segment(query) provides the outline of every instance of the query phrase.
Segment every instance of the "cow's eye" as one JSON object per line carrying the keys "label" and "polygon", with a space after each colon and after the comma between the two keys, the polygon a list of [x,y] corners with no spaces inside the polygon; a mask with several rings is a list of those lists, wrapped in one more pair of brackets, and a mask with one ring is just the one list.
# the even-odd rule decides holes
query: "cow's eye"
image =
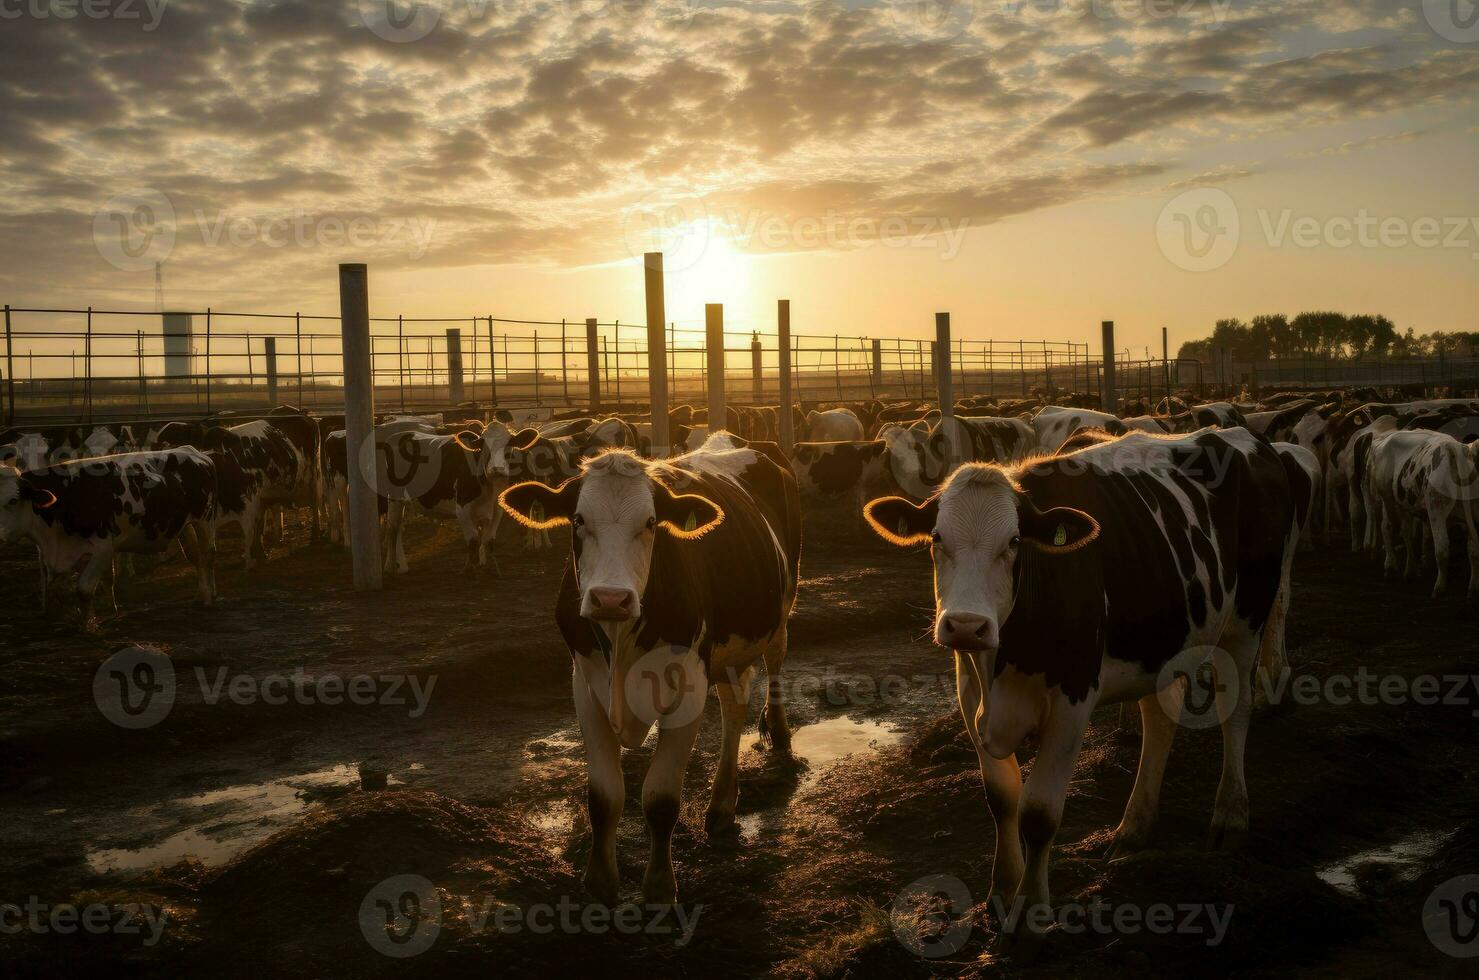
{"label": "cow's eye", "polygon": [[655,516],[648,518],[646,522],[646,528],[650,530],[656,527],[657,521]]}
{"label": "cow's eye", "polygon": [[930,538],[933,543],[938,544],[941,542],[941,536],[937,529],[931,530]]}
{"label": "cow's eye", "polygon": [[1015,550],[1020,546],[1021,541],[1020,537],[1015,535],[1010,539],[1009,546],[1010,549]]}
{"label": "cow's eye", "polygon": [[572,516],[571,521],[572,527],[578,529],[584,526],[586,520],[578,513]]}

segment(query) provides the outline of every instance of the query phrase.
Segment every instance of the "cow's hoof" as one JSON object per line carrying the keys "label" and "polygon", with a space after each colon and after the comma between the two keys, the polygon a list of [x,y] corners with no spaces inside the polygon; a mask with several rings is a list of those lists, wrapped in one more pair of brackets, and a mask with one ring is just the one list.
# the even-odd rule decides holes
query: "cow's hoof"
{"label": "cow's hoof", "polygon": [[1112,863],[1125,860],[1139,853],[1145,849],[1148,843],[1149,834],[1133,833],[1120,830],[1116,832],[1115,837],[1105,857],[1106,862]]}
{"label": "cow's hoof", "polygon": [[709,810],[705,818],[705,831],[707,836],[712,839],[731,839],[738,838],[740,832],[733,811]]}
{"label": "cow's hoof", "polygon": [[677,900],[676,880],[671,874],[663,875],[655,875],[649,874],[644,879],[642,890],[643,903],[649,905],[670,906],[676,904]]}
{"label": "cow's hoof", "polygon": [[1245,826],[1227,825],[1220,825],[1214,824],[1209,834],[1208,840],[1210,849],[1226,852],[1232,852],[1240,850],[1246,842],[1249,833]]}
{"label": "cow's hoof", "polygon": [[591,868],[584,875],[583,884],[587,893],[598,902],[609,907],[616,907],[619,902],[619,879],[613,872]]}
{"label": "cow's hoof", "polygon": [[993,946],[992,952],[998,956],[1011,959],[1018,966],[1031,965],[1036,959],[1040,951],[1044,935],[1022,926],[1015,931],[1003,931]]}

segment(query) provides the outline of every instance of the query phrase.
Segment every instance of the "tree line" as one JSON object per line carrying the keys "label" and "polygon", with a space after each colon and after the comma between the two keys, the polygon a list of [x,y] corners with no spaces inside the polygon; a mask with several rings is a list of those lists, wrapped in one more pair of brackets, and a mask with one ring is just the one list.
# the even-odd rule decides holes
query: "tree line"
{"label": "tree line", "polygon": [[1218,319],[1211,337],[1182,343],[1177,356],[1211,362],[1218,347],[1226,350],[1234,360],[1243,361],[1316,357],[1360,359],[1368,357],[1414,358],[1447,355],[1474,356],[1479,353],[1479,331],[1439,331],[1418,335],[1411,327],[1401,333],[1387,316],[1367,314],[1348,315],[1330,311],[1303,312],[1291,318],[1283,314],[1257,315],[1246,322],[1238,318]]}

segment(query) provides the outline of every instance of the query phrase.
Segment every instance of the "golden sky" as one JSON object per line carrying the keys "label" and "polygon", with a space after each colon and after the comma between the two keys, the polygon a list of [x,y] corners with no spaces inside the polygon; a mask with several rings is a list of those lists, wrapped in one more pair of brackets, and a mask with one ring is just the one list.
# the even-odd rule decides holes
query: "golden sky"
{"label": "golden sky", "polygon": [[957,337],[1097,341],[1099,320],[1117,320],[1120,346],[1136,350],[1207,334],[1216,318],[1319,308],[1388,314],[1402,329],[1479,329],[1479,24],[1463,21],[1463,3],[1152,0],[1021,0],[776,3],[684,0],[443,0],[439,3],[135,0],[65,17],[33,0],[6,0],[0,13],[0,149],[7,177],[0,201],[3,298],[12,304],[154,309],[154,263],[162,260],[167,307],[336,313],[338,261],[369,262],[374,315],[642,319],[640,252],[661,247],[669,257],[669,318],[699,326],[705,302],[724,302],[730,329],[772,328],[776,298],[790,298],[797,333],[925,337],[938,309],[952,312]]}

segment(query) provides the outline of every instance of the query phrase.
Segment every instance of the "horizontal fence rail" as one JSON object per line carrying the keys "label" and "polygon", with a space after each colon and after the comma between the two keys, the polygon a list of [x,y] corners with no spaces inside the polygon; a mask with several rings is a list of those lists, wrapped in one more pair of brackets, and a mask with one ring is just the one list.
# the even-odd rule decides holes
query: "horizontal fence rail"
{"label": "horizontal fence rail", "polygon": [[[231,411],[249,412],[287,403],[321,411],[339,411],[343,404],[342,341],[338,317],[301,314],[246,314],[209,310],[167,313],[89,309],[6,308],[4,394],[7,418],[39,423],[180,417]],[[376,404],[381,410],[430,411],[470,402],[482,407],[589,406],[593,369],[603,407],[647,403],[647,325],[598,320],[592,348],[586,320],[540,321],[481,315],[462,318],[383,317],[371,319],[371,358]],[[875,397],[928,399],[935,395],[934,344],[927,340],[799,333],[791,334],[793,397],[800,402],[861,400]],[[951,365],[957,396],[1023,397],[1081,390],[1097,382],[1097,366],[1084,343],[992,339],[951,343]],[[735,403],[778,404],[780,353],[774,332],[743,330],[724,332],[724,375]],[[707,393],[707,349],[704,329],[669,325],[666,332],[670,398],[702,405]]]}

